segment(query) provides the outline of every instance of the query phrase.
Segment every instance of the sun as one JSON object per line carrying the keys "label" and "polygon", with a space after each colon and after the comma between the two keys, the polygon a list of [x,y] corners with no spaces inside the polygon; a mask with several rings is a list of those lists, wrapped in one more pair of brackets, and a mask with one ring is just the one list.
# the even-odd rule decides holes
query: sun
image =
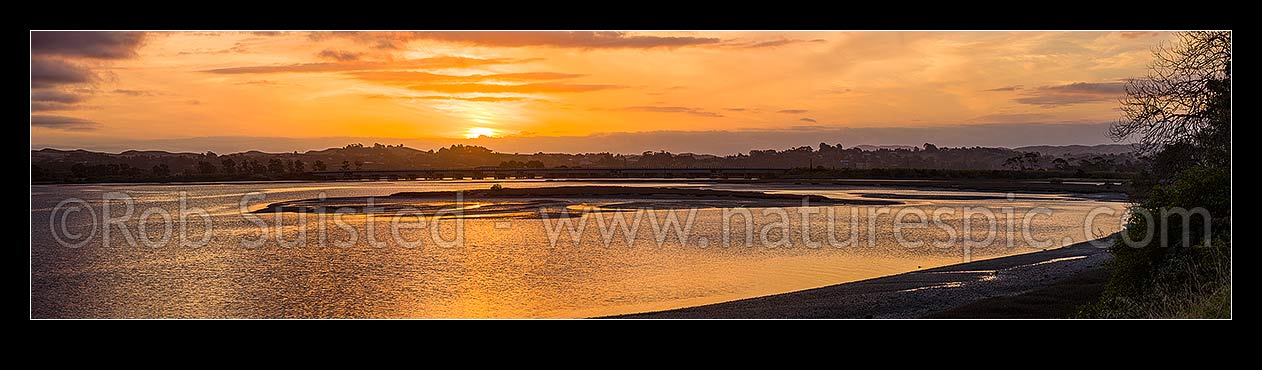
{"label": "sun", "polygon": [[494,129],[482,127],[473,127],[466,130],[465,137],[468,139],[475,139],[481,137],[493,137],[497,135],[498,131]]}

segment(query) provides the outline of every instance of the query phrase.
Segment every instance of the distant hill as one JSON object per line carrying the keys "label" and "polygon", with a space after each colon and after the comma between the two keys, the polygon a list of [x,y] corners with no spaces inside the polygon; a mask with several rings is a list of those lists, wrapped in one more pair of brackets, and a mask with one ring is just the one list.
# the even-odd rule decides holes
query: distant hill
{"label": "distant hill", "polygon": [[[343,170],[388,170],[434,168],[469,168],[486,166],[508,168],[536,167],[639,168],[750,168],[907,169],[1057,171],[1084,174],[1102,172],[1136,172],[1141,164],[1125,145],[1003,148],[991,147],[952,148],[929,145],[923,148],[903,145],[861,145],[850,148],[822,143],[817,147],[803,146],[779,150],[770,149],[725,156],[689,153],[649,152],[638,154],[588,153],[499,153],[484,147],[461,145],[423,151],[403,146],[375,144],[369,146],[353,144],[342,147],[302,152],[270,153],[255,151],[228,154],[204,153],[173,153],[162,151],[127,151],[115,154],[75,150],[44,149],[31,151],[31,176],[33,182],[210,181],[238,180],[309,179],[312,171]],[[1029,157],[1024,152],[1040,152],[1039,156]]]}
{"label": "distant hill", "polygon": [[1044,155],[1060,156],[1065,155],[1100,154],[1122,154],[1134,152],[1134,146],[1127,144],[1104,144],[1091,146],[1081,145],[1053,146],[1030,146],[1014,148],[1014,150],[1025,152],[1038,152]]}

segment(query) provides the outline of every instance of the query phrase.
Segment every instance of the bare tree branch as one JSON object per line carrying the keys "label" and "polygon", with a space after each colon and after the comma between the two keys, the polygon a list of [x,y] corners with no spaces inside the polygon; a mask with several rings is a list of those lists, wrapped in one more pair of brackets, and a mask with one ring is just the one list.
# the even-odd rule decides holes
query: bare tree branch
{"label": "bare tree branch", "polygon": [[1126,97],[1120,101],[1123,118],[1110,127],[1110,136],[1117,142],[1137,135],[1139,149],[1146,153],[1152,153],[1167,145],[1187,142],[1209,127],[1217,117],[1215,105],[1223,94],[1230,97],[1231,57],[1231,33],[1223,31],[1179,33],[1177,42],[1172,45],[1161,45],[1154,49],[1154,61],[1146,78],[1130,80],[1125,87]]}

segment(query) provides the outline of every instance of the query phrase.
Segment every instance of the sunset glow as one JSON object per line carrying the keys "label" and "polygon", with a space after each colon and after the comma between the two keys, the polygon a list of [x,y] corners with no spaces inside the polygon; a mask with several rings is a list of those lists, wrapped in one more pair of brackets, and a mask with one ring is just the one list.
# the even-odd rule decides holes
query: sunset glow
{"label": "sunset glow", "polygon": [[475,139],[481,137],[493,137],[497,135],[497,131],[493,129],[482,127],[475,127],[468,129],[464,137],[470,139]]}
{"label": "sunset glow", "polygon": [[[50,147],[113,150],[128,148],[237,151],[250,149],[289,151],[377,141],[432,148],[469,140],[501,151],[623,151],[689,148],[701,152],[729,152],[755,145],[780,148],[826,141],[859,144],[918,144],[931,140],[947,145],[1017,145],[1104,142],[1101,126],[1116,119],[1122,80],[1142,75],[1151,47],[1171,37],[1167,33],[1137,32],[571,32],[178,32],[63,34],[35,32],[32,53],[32,148]],[[733,138],[695,142],[688,132],[717,132]],[[1019,127],[1044,127],[1048,134],[1011,135]],[[70,49],[91,41],[93,48]]]}
{"label": "sunset glow", "polygon": [[[1170,31],[30,31],[29,288],[30,319],[595,319],[865,319],[1232,319],[1232,30]],[[463,15],[509,24],[476,9]],[[387,27],[376,13],[354,19]],[[854,27],[854,17],[833,17],[838,27]],[[1027,20],[990,17],[1011,25]]]}

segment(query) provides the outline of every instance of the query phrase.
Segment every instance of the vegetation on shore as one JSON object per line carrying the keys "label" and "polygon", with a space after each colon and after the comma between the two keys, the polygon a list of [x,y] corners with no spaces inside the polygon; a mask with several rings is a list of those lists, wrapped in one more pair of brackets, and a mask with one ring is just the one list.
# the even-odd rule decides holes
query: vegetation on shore
{"label": "vegetation on shore", "polygon": [[310,172],[316,171],[494,167],[495,168],[774,168],[795,169],[791,176],[805,178],[930,178],[944,179],[967,178],[1111,178],[1128,177],[1146,166],[1146,160],[1118,145],[1087,147],[1037,147],[1012,149],[975,147],[947,148],[927,143],[920,147],[876,148],[843,147],[839,144],[820,143],[818,147],[804,146],[782,150],[757,150],[726,156],[685,153],[649,152],[628,155],[605,153],[537,153],[531,154],[499,153],[483,147],[460,145],[424,151],[397,145],[348,145],[344,147],[301,153],[265,153],[254,151],[228,154],[204,153],[173,153],[158,151],[131,151],[115,154],[75,150],[71,151],[50,149],[32,151],[31,177],[34,183],[155,182],[256,180],[288,180],[312,178]]}
{"label": "vegetation on shore", "polygon": [[1120,240],[1112,248],[1111,277],[1101,301],[1083,308],[1079,316],[1106,318],[1231,318],[1231,65],[1231,32],[1191,32],[1181,34],[1181,45],[1157,50],[1150,77],[1129,82],[1127,88],[1128,97],[1122,102],[1126,118],[1112,127],[1115,138],[1138,136],[1144,148],[1154,153],[1152,167],[1139,178],[1132,198],[1137,204]]}

